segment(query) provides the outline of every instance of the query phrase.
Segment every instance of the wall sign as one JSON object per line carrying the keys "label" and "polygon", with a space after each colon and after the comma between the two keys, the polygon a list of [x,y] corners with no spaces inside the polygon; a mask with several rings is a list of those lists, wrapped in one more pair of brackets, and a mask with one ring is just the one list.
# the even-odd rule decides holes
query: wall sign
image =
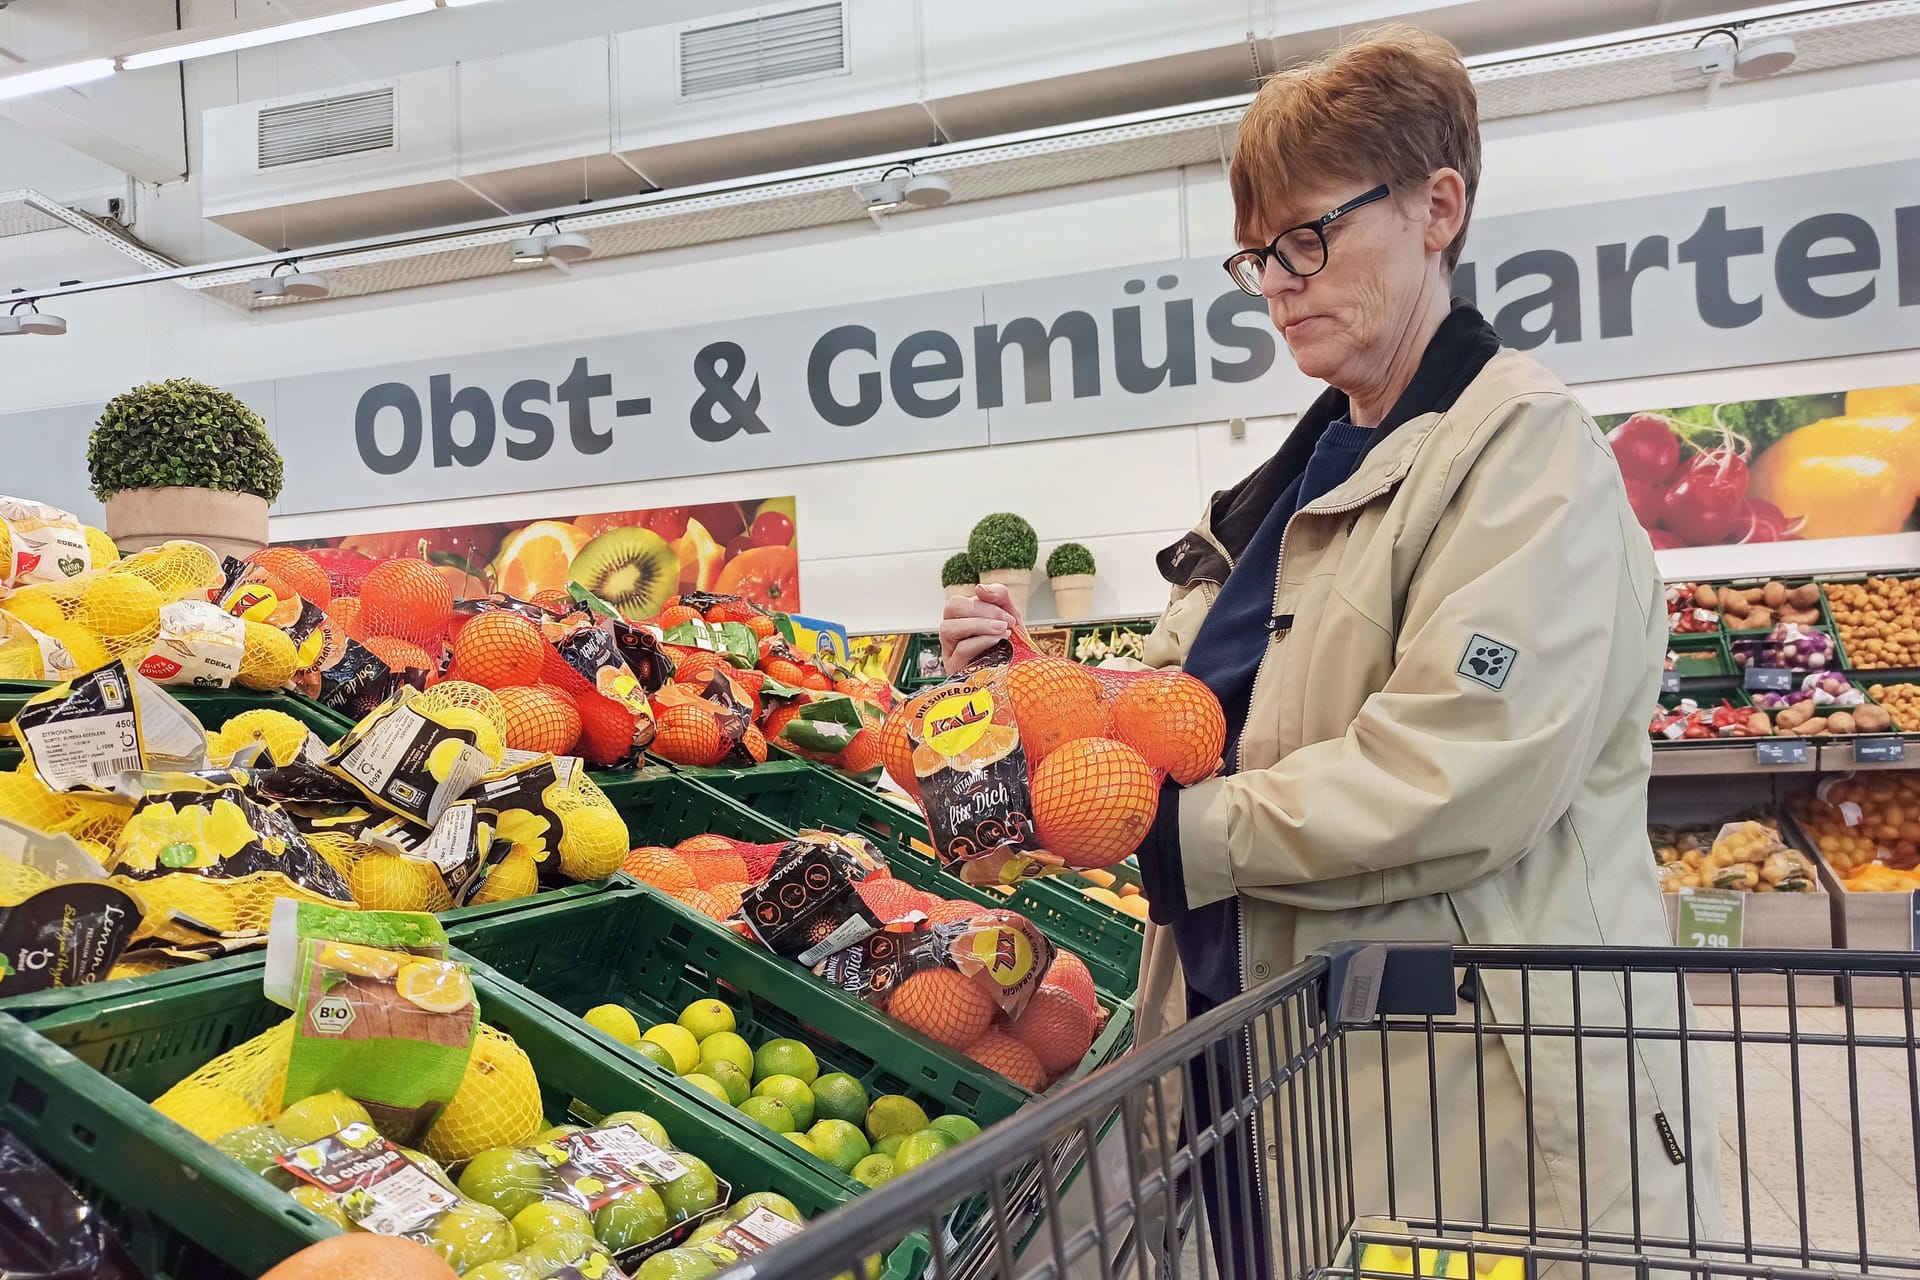
{"label": "wall sign", "polygon": [[[1293,367],[1259,300],[1240,295],[1217,265],[1228,247],[1223,226],[1217,253],[1185,261],[278,380],[248,400],[267,418],[287,459],[287,488],[276,510],[291,513],[789,465],[1149,428],[1300,410],[1317,388]],[[1569,383],[1920,346],[1920,162],[1905,162],[1478,220],[1455,289],[1477,301],[1511,345],[1533,350]],[[65,467],[34,496],[59,502],[79,487]],[[0,420],[9,440],[33,441],[26,414]]]}

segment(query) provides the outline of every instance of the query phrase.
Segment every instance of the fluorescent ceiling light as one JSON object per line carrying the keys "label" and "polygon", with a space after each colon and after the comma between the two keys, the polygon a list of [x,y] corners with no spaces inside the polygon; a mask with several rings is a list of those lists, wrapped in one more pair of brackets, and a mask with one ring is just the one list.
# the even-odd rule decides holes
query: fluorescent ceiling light
{"label": "fluorescent ceiling light", "polygon": [[59,65],[0,78],[0,101],[39,93],[47,90],[77,85],[107,78],[115,73],[115,64],[112,59],[100,58]]}
{"label": "fluorescent ceiling light", "polygon": [[431,11],[438,7],[438,0],[388,0],[382,3],[320,16],[230,32],[226,34],[126,55],[120,59],[121,68],[134,70],[320,35]]}

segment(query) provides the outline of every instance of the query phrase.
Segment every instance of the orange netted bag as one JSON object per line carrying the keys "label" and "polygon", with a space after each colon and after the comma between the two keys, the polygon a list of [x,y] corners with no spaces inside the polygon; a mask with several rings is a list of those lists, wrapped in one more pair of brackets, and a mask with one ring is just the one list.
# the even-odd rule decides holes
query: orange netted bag
{"label": "orange netted bag", "polygon": [[908,702],[894,732],[904,734],[916,790],[939,857],[965,881],[977,884],[1008,883],[1069,868],[1101,868],[1133,855],[1153,824],[1164,778],[1189,786],[1219,769],[1226,733],[1224,712],[1206,684],[1180,672],[1098,670],[1040,652],[1021,630],[970,671]]}

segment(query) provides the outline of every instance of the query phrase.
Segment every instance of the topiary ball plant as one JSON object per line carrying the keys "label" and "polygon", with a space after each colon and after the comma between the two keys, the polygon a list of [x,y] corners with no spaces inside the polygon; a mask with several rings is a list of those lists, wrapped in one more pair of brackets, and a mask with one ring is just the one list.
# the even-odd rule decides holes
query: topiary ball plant
{"label": "topiary ball plant", "polygon": [[1002,512],[986,515],[973,527],[968,542],[967,553],[977,571],[982,574],[1002,570],[1032,570],[1038,558],[1038,542],[1036,533],[1029,523],[1015,514]]}
{"label": "topiary ball plant", "polygon": [[119,492],[184,486],[257,495],[271,503],[283,485],[283,462],[261,418],[233,394],[192,379],[180,378],[133,387],[107,403],[89,441],[88,460],[93,492],[102,502]]}
{"label": "topiary ball plant", "polygon": [[941,569],[941,587],[976,584],[978,580],[978,572],[968,554],[963,551],[955,554],[947,559]]}
{"label": "topiary ball plant", "polygon": [[1091,575],[1095,573],[1095,561],[1089,549],[1082,544],[1070,542],[1061,544],[1052,550],[1046,561],[1046,573],[1049,578],[1057,578],[1075,575]]}

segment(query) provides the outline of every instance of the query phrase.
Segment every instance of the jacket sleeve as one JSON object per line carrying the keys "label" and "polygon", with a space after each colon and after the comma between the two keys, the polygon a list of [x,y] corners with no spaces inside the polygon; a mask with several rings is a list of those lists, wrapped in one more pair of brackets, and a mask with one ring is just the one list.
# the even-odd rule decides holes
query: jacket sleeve
{"label": "jacket sleeve", "polygon": [[[1384,687],[1368,698],[1344,736],[1304,746],[1266,769],[1200,783],[1180,796],[1178,846],[1189,907],[1237,894],[1313,909],[1345,909],[1453,891],[1515,862],[1561,818],[1621,712],[1601,705],[1609,664],[1646,662],[1646,618],[1614,618],[1624,576],[1636,572],[1626,541],[1630,516],[1615,466],[1598,431],[1570,397],[1548,395],[1511,401],[1478,427],[1451,465],[1468,469],[1423,551],[1405,602],[1394,668]],[[1512,649],[1503,677],[1466,675],[1482,650]],[[1652,608],[1651,584],[1637,584],[1629,597]]]}

